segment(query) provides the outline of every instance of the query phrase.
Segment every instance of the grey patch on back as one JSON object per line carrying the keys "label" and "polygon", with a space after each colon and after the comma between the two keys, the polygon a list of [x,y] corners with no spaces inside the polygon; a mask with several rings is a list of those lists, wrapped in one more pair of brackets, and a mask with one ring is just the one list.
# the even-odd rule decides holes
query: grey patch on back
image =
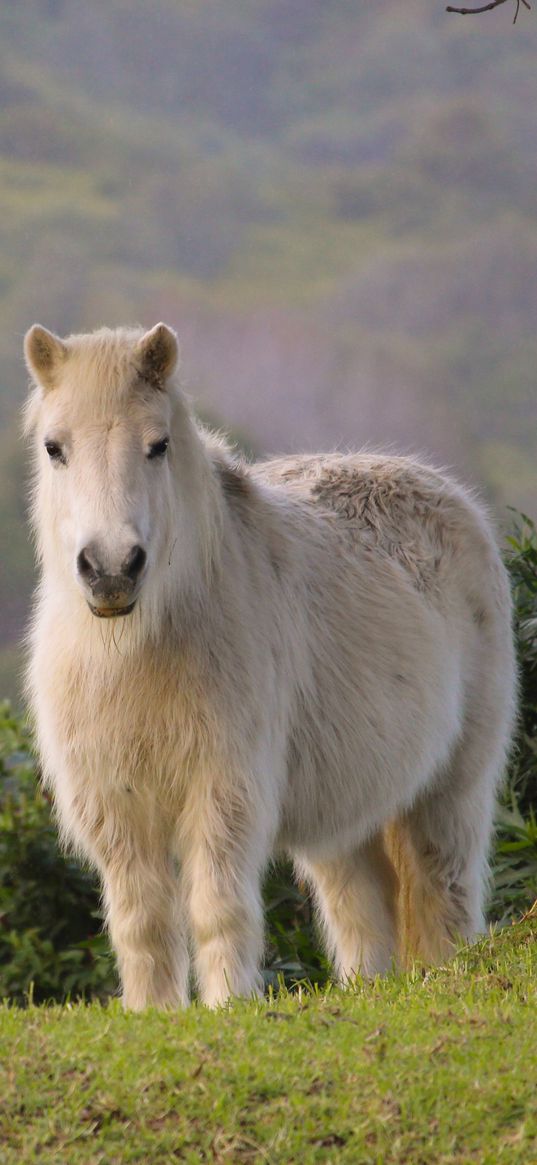
{"label": "grey patch on back", "polygon": [[448,524],[438,502],[438,475],[424,466],[419,467],[403,458],[387,459],[377,455],[348,455],[334,454],[283,459],[264,463],[255,468],[256,474],[272,484],[281,485],[341,519],[343,533],[351,549],[361,546],[388,558],[402,566],[417,591],[432,593],[437,590],[442,559],[438,549],[448,540]]}

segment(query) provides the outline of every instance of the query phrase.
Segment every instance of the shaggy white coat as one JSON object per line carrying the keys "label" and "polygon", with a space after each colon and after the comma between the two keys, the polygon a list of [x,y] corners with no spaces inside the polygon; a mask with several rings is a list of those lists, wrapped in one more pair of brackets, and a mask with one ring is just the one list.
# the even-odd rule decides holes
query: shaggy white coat
{"label": "shaggy white coat", "polygon": [[[191,951],[202,1000],[211,1005],[259,990],[263,942],[261,878],[272,853],[287,853],[313,888],[327,944],[340,978],[385,972],[396,954],[443,960],[457,935],[470,939],[481,929],[494,803],[513,724],[516,685],[508,582],[484,508],[445,475],[405,457],[365,454],[292,457],[249,466],[236,461],[222,443],[195,423],[175,377],[176,339],[161,324],[149,333],[122,329],[60,339],[35,325],[26,338],[26,359],[35,384],[26,413],[36,457],[33,514],[41,572],[31,635],[28,687],[46,783],[52,788],[62,834],[99,869],[126,1007],[186,1004]],[[149,557],[134,613],[121,619],[99,620],[90,611],[75,568],[79,549],[95,538],[114,564],[136,538]],[[170,439],[167,456],[148,461],[146,448],[166,434]],[[43,441],[59,443],[67,463],[50,463]]]}

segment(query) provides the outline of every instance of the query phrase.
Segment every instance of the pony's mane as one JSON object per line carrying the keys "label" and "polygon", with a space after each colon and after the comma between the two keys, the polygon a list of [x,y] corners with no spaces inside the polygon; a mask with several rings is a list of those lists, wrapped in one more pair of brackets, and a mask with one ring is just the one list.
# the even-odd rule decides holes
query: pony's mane
{"label": "pony's mane", "polygon": [[80,361],[86,375],[96,378],[108,394],[116,393],[131,380],[135,367],[133,356],[135,346],[144,334],[143,328],[134,328],[122,327],[115,329],[104,327],[91,333],[85,334],[72,334],[64,340],[71,361]]}

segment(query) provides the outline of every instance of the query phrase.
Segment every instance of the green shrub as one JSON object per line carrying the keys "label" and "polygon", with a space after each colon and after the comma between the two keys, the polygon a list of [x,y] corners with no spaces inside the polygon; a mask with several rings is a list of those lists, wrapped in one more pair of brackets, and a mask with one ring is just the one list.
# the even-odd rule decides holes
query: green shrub
{"label": "green shrub", "polygon": [[281,861],[271,867],[265,881],[264,890],[265,911],[267,922],[267,944],[264,976],[267,983],[274,985],[282,979],[287,983],[306,978],[310,983],[323,983],[329,978],[330,965],[320,948],[313,917],[312,903],[304,885],[294,880],[292,867],[289,862]]}
{"label": "green shrub", "polygon": [[21,720],[13,717],[6,702],[0,705],[0,995],[22,1001],[32,986],[35,1002],[80,995],[105,996],[115,988],[113,964],[102,928],[96,880],[72,858],[60,852],[48,795],[39,787],[36,765],[28,733]]}
{"label": "green shrub", "polygon": [[530,806],[527,817],[523,816],[512,787],[508,793],[511,799],[499,807],[497,820],[498,828],[494,868],[494,882],[491,909],[492,916],[501,923],[517,917],[528,909],[537,897],[537,821],[534,807]]}
{"label": "green shrub", "polygon": [[537,810],[537,532],[535,523],[524,514],[515,514],[513,533],[507,539],[509,549],[505,558],[511,578],[515,608],[515,631],[518,649],[520,688],[520,718],[517,746],[510,768],[510,784],[522,812],[527,813],[531,807]]}
{"label": "green shrub", "polygon": [[[32,990],[35,1002],[72,996],[104,997],[117,989],[113,960],[102,927],[99,893],[95,877],[60,850],[48,795],[39,787],[37,767],[29,735],[21,719],[13,716],[7,703],[0,706],[0,994],[22,1002]],[[491,917],[503,922],[525,911],[537,896],[537,532],[530,518],[519,515],[510,539],[507,560],[514,591],[520,672],[521,706],[518,742],[510,763],[504,800],[499,810]],[[304,888],[293,882],[290,865],[281,862],[270,869],[264,888],[267,919],[266,982],[303,978],[324,982],[330,969],[319,949],[309,898]]]}
{"label": "green shrub", "polygon": [[513,533],[507,539],[509,549],[505,558],[511,575],[515,610],[515,631],[518,650],[520,693],[519,708],[519,726],[516,745],[509,766],[507,788],[499,811],[492,912],[501,921],[513,917],[526,909],[537,897],[537,584],[537,531],[534,523],[527,515],[515,514]]}

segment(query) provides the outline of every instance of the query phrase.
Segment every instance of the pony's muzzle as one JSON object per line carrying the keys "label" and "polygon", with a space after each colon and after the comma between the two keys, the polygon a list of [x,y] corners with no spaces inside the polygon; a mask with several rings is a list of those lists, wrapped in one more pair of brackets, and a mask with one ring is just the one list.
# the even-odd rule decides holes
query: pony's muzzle
{"label": "pony's muzzle", "polygon": [[143,548],[137,544],[130,549],[122,561],[118,571],[113,573],[108,565],[103,563],[95,546],[90,544],[79,552],[76,563],[79,579],[86,594],[87,601],[93,614],[100,617],[116,617],[129,614],[133,610],[147,559],[147,555]]}

